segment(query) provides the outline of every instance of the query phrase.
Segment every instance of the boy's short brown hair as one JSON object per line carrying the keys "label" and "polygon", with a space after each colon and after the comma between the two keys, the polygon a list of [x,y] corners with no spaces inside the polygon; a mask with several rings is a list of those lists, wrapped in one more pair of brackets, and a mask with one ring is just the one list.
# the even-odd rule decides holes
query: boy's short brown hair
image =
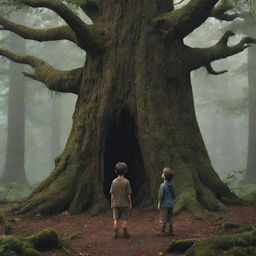
{"label": "boy's short brown hair", "polygon": [[167,167],[163,169],[163,174],[167,181],[171,181],[174,175],[174,173],[172,169],[171,168],[167,168]]}
{"label": "boy's short brown hair", "polygon": [[115,167],[115,168],[117,175],[122,175],[126,173],[128,169],[127,164],[123,162],[118,162]]}

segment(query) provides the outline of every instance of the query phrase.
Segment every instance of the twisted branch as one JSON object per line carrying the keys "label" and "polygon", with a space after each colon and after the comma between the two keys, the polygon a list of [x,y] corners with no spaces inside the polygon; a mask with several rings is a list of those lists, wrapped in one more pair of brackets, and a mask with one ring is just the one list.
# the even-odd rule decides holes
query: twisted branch
{"label": "twisted branch", "polygon": [[186,50],[190,53],[188,54],[189,56],[187,60],[186,60],[189,67],[189,71],[190,71],[194,70],[203,66],[205,66],[211,74],[216,74],[214,75],[221,74],[227,72],[227,70],[217,72],[212,69],[210,63],[214,61],[232,56],[243,51],[249,47],[253,44],[256,44],[256,39],[250,37],[246,37],[242,38],[240,42],[235,45],[231,46],[228,46],[228,41],[230,37],[236,35],[231,31],[227,31],[215,45],[211,47],[207,48],[194,48],[186,47]]}
{"label": "twisted branch", "polygon": [[101,29],[97,29],[92,25],[88,25],[82,21],[78,15],[77,15],[63,3],[59,0],[19,0],[23,3],[28,6],[36,8],[43,7],[50,9],[56,13],[68,24],[75,34],[78,41],[78,46],[86,50],[89,55],[94,56],[98,55],[103,49],[103,32]]}
{"label": "twisted branch", "polygon": [[17,63],[30,65],[34,70],[34,72],[23,72],[24,75],[33,79],[41,82],[45,84],[48,89],[59,92],[70,93],[78,94],[79,88],[79,84],[82,73],[82,68],[66,71],[57,70],[46,62],[40,59],[33,56],[25,55],[19,55],[9,51],[5,49],[0,49],[0,55],[5,57]]}
{"label": "twisted branch", "polygon": [[0,16],[0,25],[1,25],[0,29],[2,30],[6,30],[11,31],[15,33],[25,39],[30,39],[35,40],[40,42],[44,41],[63,40],[65,39],[73,42],[77,44],[78,44],[78,42],[76,36],[69,26],[65,25],[66,26],[60,26],[55,28],[45,29],[35,29],[22,25],[18,24]]}
{"label": "twisted branch", "polygon": [[203,23],[210,15],[215,5],[219,0],[191,0],[190,2],[177,10],[168,12],[158,17],[153,20],[153,25],[159,30],[164,31],[168,31],[169,36],[172,38],[184,38]]}
{"label": "twisted branch", "polygon": [[237,13],[231,14],[226,13],[226,12],[231,10],[235,7],[233,3],[229,0],[222,0],[212,11],[210,15],[212,17],[216,18],[220,20],[231,21],[241,16]]}

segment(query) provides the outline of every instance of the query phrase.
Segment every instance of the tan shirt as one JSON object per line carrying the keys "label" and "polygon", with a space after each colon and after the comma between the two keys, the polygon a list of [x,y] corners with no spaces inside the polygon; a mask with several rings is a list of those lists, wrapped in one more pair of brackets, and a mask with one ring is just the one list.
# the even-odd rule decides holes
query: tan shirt
{"label": "tan shirt", "polygon": [[129,204],[128,195],[132,193],[132,192],[129,180],[123,177],[118,177],[112,181],[110,192],[112,196],[111,197],[111,206],[114,207],[129,207]]}

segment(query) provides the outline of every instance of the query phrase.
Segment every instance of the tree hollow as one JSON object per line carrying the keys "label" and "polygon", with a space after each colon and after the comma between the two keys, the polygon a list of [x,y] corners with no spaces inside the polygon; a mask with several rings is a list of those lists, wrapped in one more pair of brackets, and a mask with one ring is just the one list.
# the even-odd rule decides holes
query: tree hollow
{"label": "tree hollow", "polygon": [[128,167],[128,171],[125,176],[125,177],[129,179],[131,183],[133,193],[132,195],[133,199],[136,203],[140,203],[137,197],[146,180],[146,176],[143,163],[141,151],[139,145],[137,138],[137,134],[135,125],[134,120],[132,116],[127,109],[122,109],[113,119],[110,126],[106,139],[105,151],[104,156],[104,192],[107,199],[110,200],[110,193],[109,193],[112,180],[116,178],[115,168],[115,164],[119,161],[127,163]]}

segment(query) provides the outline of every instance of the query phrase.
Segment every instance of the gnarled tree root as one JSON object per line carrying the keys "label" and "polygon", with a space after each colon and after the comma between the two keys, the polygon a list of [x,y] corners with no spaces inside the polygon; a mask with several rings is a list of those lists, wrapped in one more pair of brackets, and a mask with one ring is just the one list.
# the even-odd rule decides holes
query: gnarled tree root
{"label": "gnarled tree root", "polygon": [[207,238],[200,238],[180,240],[175,240],[170,243],[166,251],[167,253],[176,252],[183,252],[185,256],[217,256],[219,251],[232,249],[233,251],[239,248],[252,248],[256,246],[256,231],[252,229],[252,231],[227,235],[223,235]]}
{"label": "gnarled tree root", "polygon": [[6,235],[0,236],[0,255],[4,255],[3,256],[7,255],[28,256],[35,256],[39,255],[39,251],[42,250],[55,249],[62,248],[64,242],[59,236],[56,232],[56,231],[50,228],[47,228],[42,231],[33,235],[26,237],[4,236]]}

